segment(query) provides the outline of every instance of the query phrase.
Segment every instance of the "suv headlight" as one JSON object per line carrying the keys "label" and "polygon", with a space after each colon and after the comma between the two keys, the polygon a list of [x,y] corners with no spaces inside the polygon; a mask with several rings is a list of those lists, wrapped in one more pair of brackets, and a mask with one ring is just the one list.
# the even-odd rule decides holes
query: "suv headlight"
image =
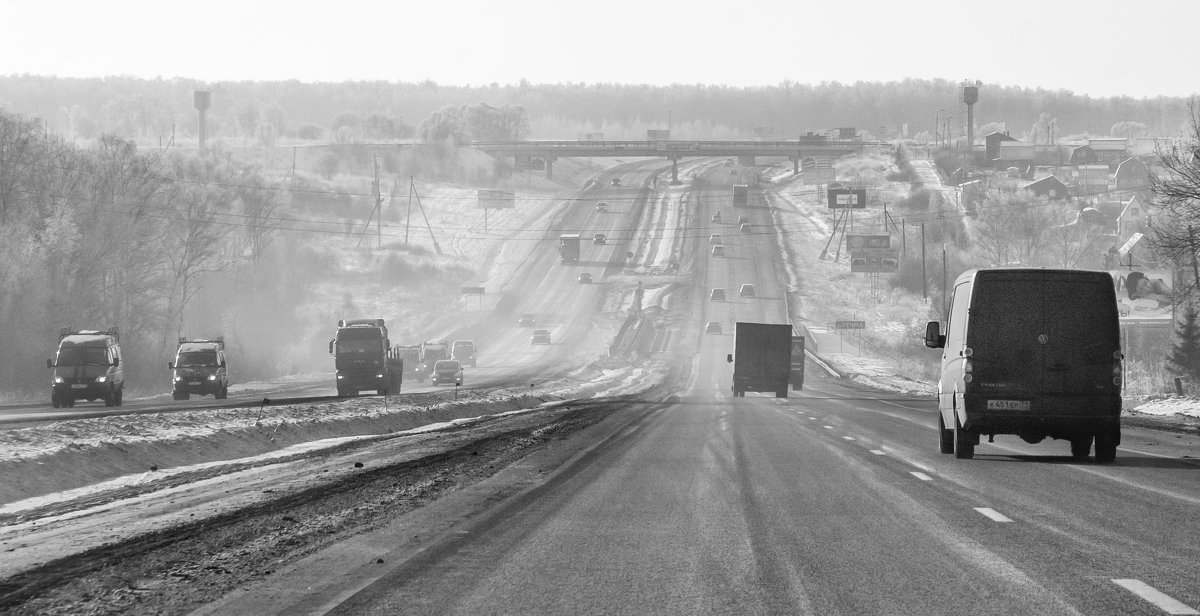
{"label": "suv headlight", "polygon": [[214,381],[218,378],[217,377],[214,373],[214,375],[209,375],[208,378],[209,381]]}
{"label": "suv headlight", "polygon": [[103,376],[100,376],[96,377],[95,382],[99,383],[103,383],[107,381],[107,377],[102,375]]}
{"label": "suv headlight", "polygon": [[61,384],[65,382],[64,378],[60,376],[55,376],[53,382],[56,384]]}

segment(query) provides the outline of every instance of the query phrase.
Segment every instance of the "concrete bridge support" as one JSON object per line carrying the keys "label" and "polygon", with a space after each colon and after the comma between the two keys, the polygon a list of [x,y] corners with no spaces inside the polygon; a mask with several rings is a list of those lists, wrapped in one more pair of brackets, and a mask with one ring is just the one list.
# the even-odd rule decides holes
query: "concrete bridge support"
{"label": "concrete bridge support", "polygon": [[671,158],[672,165],[671,174],[671,184],[674,185],[679,184],[678,175],[678,158]]}
{"label": "concrete bridge support", "polygon": [[755,156],[750,156],[738,155],[738,162],[739,166],[753,166],[755,163]]}
{"label": "concrete bridge support", "polygon": [[789,158],[793,164],[793,175],[798,175],[800,171],[800,166],[799,168],[800,161],[800,157],[789,157]]}
{"label": "concrete bridge support", "polygon": [[545,164],[546,178],[549,180],[553,180],[553,166],[554,158],[550,156],[545,156]]}

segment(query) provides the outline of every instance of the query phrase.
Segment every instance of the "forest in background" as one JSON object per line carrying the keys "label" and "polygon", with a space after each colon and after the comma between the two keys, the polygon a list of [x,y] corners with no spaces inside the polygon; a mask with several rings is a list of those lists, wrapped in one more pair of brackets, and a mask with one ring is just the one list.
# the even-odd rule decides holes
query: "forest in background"
{"label": "forest in background", "polygon": [[[606,139],[644,139],[646,130],[671,128],[673,137],[683,139],[751,139],[757,127],[770,127],[778,139],[839,127],[855,127],[877,137],[881,126],[898,136],[907,124],[907,136],[923,142],[939,127],[961,136],[965,117],[960,84],[947,80],[803,84],[785,81],[776,86],[743,88],[718,85],[680,84],[666,86],[574,83],[447,86],[428,81],[419,83],[373,82],[307,83],[296,81],[260,82],[205,82],[186,79],[94,78],[90,79],[13,75],[0,76],[0,109],[45,121],[45,128],[70,140],[91,140],[108,133],[146,145],[196,140],[195,90],[210,90],[212,103],[207,118],[210,138],[242,141],[236,145],[272,145],[291,140],[359,141],[418,138],[422,124],[441,111],[466,105],[523,109],[528,121],[526,137],[536,139],[574,139],[585,133],[602,133]],[[975,111],[977,127],[1004,127],[1015,138],[1040,138],[1037,127],[1052,119],[1056,138],[1111,135],[1115,126],[1135,127],[1127,136],[1174,137],[1187,132],[1187,99],[1172,97],[1141,99],[1126,97],[1093,98],[1066,91],[983,84]]]}

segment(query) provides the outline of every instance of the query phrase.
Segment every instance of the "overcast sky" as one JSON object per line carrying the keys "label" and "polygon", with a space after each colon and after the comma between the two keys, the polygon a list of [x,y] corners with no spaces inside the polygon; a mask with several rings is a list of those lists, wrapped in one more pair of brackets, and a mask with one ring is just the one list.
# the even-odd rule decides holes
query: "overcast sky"
{"label": "overcast sky", "polygon": [[887,2],[843,0],[445,0],[377,2],[346,0],[325,3],[242,0],[167,2],[160,0],[3,0],[0,73],[89,77],[117,75],[196,78],[204,81],[297,79],[303,81],[379,80],[413,82],[429,79],[442,84],[535,83],[698,83],[740,86],[775,85],[787,80],[804,83],[902,80],[908,77],[982,80],[986,84],[1062,89],[1093,96],[1187,96],[1200,91],[1195,62],[1200,24],[1200,0],[920,0]]}

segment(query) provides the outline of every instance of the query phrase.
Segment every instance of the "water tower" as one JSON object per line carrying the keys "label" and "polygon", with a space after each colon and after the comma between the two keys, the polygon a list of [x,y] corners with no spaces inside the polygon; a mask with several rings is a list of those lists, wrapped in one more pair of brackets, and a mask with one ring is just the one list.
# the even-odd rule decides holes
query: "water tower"
{"label": "water tower", "polygon": [[206,112],[210,106],[210,92],[197,90],[194,93],[194,106],[198,111],[198,122],[199,152],[204,153],[206,145]]}
{"label": "water tower", "polygon": [[968,159],[973,151],[974,143],[974,105],[978,100],[978,92],[981,81],[969,82],[964,82],[962,91],[963,101],[967,107],[967,145]]}

